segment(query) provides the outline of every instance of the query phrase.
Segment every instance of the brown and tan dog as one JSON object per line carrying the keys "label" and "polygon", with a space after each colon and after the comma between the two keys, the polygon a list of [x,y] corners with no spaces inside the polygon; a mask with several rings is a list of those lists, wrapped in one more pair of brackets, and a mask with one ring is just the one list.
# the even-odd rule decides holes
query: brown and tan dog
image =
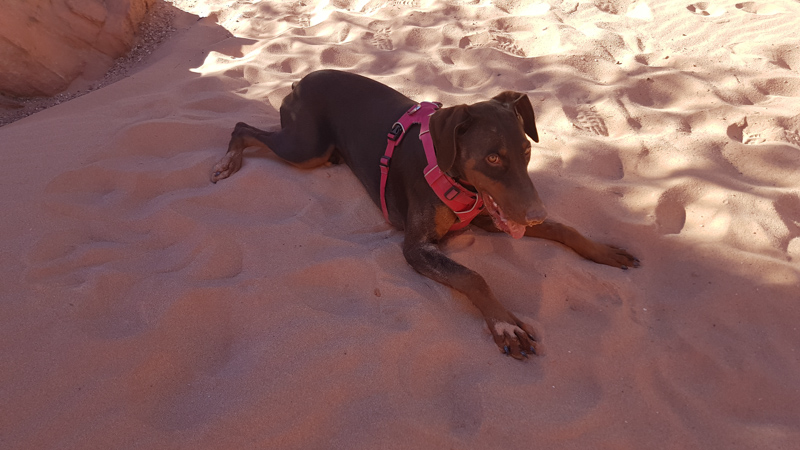
{"label": "brown and tan dog", "polygon": [[[439,167],[452,178],[480,195],[486,209],[471,222],[487,231],[504,231],[515,237],[528,236],[554,240],[571,248],[584,258],[619,268],[638,267],[639,261],[625,250],[591,241],[572,228],[546,219],[546,212],[526,169],[531,155],[531,145],[526,135],[538,143],[533,110],[526,94],[506,91],[488,101],[439,109],[430,116],[430,131]],[[214,166],[211,181],[215,183],[240,170],[244,150],[249,147],[267,147],[285,161],[302,168],[312,168],[330,161],[347,163],[375,202],[380,205],[380,162],[387,144],[387,133],[398,119],[417,103],[392,89],[362,76],[338,71],[324,70],[311,73],[294,85],[291,93],[284,99],[280,110],[281,130],[276,132],[263,131],[243,123],[236,124],[226,155]],[[426,161],[422,143],[417,136],[407,136],[397,147],[386,183],[386,203],[390,223],[406,232],[403,247],[404,257],[417,272],[464,293],[480,311],[501,351],[519,360],[537,350],[536,332],[501,305],[482,276],[447,257],[436,245],[458,220],[454,212],[444,204],[423,177]]]}

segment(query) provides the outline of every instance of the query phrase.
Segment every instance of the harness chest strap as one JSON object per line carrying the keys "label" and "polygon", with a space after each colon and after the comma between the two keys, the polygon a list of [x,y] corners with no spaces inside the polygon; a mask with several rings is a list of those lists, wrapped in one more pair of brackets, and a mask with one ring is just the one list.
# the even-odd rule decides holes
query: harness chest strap
{"label": "harness chest strap", "polygon": [[459,220],[449,229],[453,231],[466,227],[481,211],[483,207],[482,198],[477,194],[465,188],[439,168],[429,127],[430,117],[441,105],[436,103],[428,102],[422,102],[409,109],[393,126],[387,137],[387,147],[384,155],[380,161],[381,178],[380,189],[381,208],[385,219],[389,223],[388,210],[386,204],[385,193],[391,159],[395,148],[402,140],[409,127],[414,124],[420,124],[420,130],[419,137],[422,142],[428,164],[424,170],[423,174],[427,182],[443,203],[451,209],[457,216]]}

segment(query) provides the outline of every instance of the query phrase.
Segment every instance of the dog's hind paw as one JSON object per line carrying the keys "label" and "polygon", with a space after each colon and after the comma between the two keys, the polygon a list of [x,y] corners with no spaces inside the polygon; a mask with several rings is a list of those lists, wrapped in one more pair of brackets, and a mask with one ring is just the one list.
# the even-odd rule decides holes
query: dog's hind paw
{"label": "dog's hind paw", "polygon": [[228,152],[220,161],[213,166],[210,179],[213,184],[220,180],[228,177],[239,170],[242,165],[242,152]]}

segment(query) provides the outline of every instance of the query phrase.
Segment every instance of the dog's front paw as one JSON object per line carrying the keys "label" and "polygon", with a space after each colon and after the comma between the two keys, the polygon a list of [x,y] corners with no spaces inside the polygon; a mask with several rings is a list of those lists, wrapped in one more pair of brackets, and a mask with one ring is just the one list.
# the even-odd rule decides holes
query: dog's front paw
{"label": "dog's front paw", "polygon": [[640,265],[640,261],[635,257],[623,249],[603,244],[596,243],[594,248],[587,258],[597,263],[608,265],[626,270],[630,267],[638,268]]}
{"label": "dog's front paw", "polygon": [[537,340],[535,331],[528,325],[518,319],[512,314],[508,312],[508,317],[502,319],[492,318],[485,319],[496,344],[499,348],[501,352],[518,360],[524,360],[528,355],[541,354],[540,346]]}
{"label": "dog's front paw", "polygon": [[211,182],[215,183],[220,180],[228,177],[239,170],[242,165],[242,151],[229,152],[217,163],[212,167]]}

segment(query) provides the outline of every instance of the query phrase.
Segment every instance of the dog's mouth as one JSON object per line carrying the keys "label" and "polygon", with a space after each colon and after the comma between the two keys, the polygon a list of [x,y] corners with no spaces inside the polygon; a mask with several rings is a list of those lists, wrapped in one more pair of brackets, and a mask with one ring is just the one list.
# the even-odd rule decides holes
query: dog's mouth
{"label": "dog's mouth", "polygon": [[492,218],[495,225],[498,229],[507,233],[516,239],[523,237],[527,226],[514,221],[506,217],[503,211],[497,204],[490,194],[483,192],[482,193],[484,205]]}

